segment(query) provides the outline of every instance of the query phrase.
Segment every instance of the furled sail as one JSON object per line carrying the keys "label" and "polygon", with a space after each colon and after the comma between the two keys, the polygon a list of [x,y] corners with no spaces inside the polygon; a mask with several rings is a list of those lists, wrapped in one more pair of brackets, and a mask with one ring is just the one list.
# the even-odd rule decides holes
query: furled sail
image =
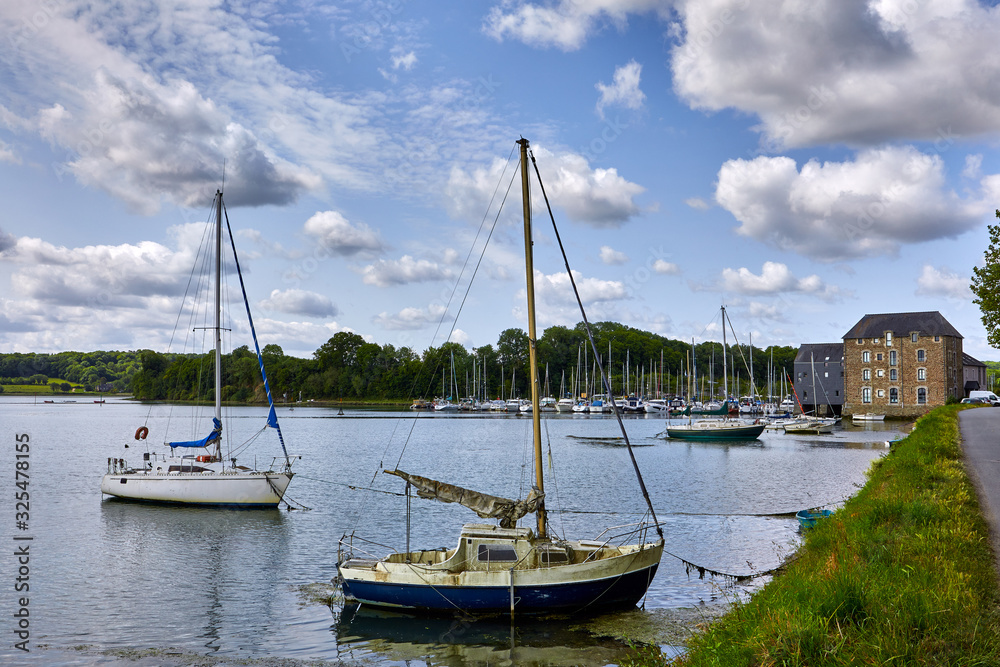
{"label": "furled sail", "polygon": [[398,470],[384,470],[385,473],[399,476],[417,488],[418,496],[445,502],[456,502],[474,511],[479,517],[498,519],[502,528],[513,528],[521,517],[536,511],[544,499],[544,494],[532,488],[526,500],[515,500],[494,496]]}
{"label": "furled sail", "polygon": [[201,440],[193,441],[170,442],[166,444],[171,447],[205,447],[217,441],[221,437],[222,429],[222,424],[218,419],[213,417],[214,428],[210,434]]}

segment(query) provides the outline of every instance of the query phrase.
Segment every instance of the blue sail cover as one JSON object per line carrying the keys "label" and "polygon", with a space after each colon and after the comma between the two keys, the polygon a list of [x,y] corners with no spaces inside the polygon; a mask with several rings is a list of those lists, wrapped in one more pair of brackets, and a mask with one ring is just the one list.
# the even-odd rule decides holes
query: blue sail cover
{"label": "blue sail cover", "polygon": [[213,417],[214,428],[210,434],[201,440],[193,441],[171,442],[167,444],[172,448],[177,447],[206,447],[211,443],[215,442],[221,437],[222,429],[222,424],[217,418]]}

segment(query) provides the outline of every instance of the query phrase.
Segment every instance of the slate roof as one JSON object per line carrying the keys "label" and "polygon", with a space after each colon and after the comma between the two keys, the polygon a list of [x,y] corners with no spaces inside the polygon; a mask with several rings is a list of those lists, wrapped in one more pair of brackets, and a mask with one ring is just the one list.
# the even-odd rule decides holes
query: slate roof
{"label": "slate roof", "polygon": [[973,366],[986,367],[986,364],[972,357],[968,354],[963,352],[962,356],[963,366]]}
{"label": "slate roof", "polygon": [[801,344],[795,358],[794,363],[810,363],[811,359],[819,363],[826,361],[828,356],[830,362],[839,363],[843,361],[844,357],[844,342],[839,342],[835,343]]}
{"label": "slate roof", "polygon": [[867,314],[844,335],[843,339],[870,338],[882,337],[887,330],[893,332],[895,336],[906,336],[913,332],[917,332],[922,336],[942,335],[963,338],[961,334],[937,311],[923,312],[874,314]]}

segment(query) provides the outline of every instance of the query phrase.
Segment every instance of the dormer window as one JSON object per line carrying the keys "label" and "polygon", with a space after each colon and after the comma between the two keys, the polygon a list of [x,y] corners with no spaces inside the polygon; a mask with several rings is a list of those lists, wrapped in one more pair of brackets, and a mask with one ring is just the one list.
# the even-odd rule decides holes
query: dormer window
{"label": "dormer window", "polygon": [[885,337],[885,343],[887,347],[891,347],[892,345],[892,332],[886,332]]}
{"label": "dormer window", "polygon": [[915,332],[911,334],[911,342],[915,342],[914,343],[918,342],[919,334]]}

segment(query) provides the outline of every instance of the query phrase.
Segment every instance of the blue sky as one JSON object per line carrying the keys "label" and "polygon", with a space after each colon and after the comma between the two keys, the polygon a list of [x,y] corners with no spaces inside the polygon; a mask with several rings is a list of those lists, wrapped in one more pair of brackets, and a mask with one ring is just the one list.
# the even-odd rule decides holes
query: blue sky
{"label": "blue sky", "polygon": [[[353,331],[372,341],[421,349],[444,342],[436,324],[452,327],[446,305],[513,146],[521,135],[530,140],[592,320],[612,320],[682,340],[720,339],[718,308],[725,303],[738,335],[762,346],[837,341],[866,313],[938,310],[964,335],[967,353],[995,360],[967,284],[988,242],[986,227],[1000,203],[1000,165],[995,152],[1000,124],[1000,12],[990,3],[967,0],[823,0],[775,3],[735,0],[496,2],[99,2],[6,0],[0,14],[0,350],[27,351],[166,348],[198,239],[226,163],[226,203],[239,240],[261,340],[306,357],[338,331]],[[493,343],[505,327],[526,327],[518,198],[506,207],[452,338],[470,347]],[[536,273],[540,328],[580,321],[536,196]]]}

